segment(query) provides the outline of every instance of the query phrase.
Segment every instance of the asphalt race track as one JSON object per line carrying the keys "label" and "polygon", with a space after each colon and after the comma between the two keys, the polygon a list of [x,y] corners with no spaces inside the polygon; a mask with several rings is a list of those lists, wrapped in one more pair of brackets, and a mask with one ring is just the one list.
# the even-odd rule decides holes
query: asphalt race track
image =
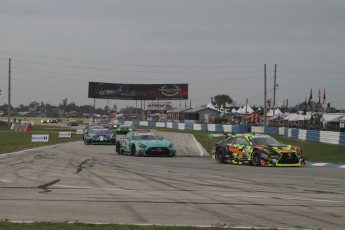
{"label": "asphalt race track", "polygon": [[230,165],[222,165],[209,158],[197,144],[192,135],[183,134],[165,133],[166,138],[176,142],[178,152],[176,157],[138,157],[116,154],[114,145],[84,145],[82,141],[52,146],[15,153],[0,155],[0,219],[14,221],[74,221],[92,223],[118,223],[180,225],[256,227],[281,228],[338,229],[345,228],[345,170],[323,167],[276,168]]}

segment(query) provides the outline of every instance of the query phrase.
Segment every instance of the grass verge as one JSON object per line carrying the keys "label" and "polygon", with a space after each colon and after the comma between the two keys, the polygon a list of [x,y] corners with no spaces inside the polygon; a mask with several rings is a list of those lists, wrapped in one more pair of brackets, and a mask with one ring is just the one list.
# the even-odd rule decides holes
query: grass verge
{"label": "grass verge", "polygon": [[[73,141],[80,140],[81,142],[82,138],[81,135],[75,134],[76,130],[68,127],[64,127],[45,125],[33,125],[28,133],[21,131],[12,131],[7,129],[7,127],[0,127],[0,154],[28,149],[44,146],[51,145]],[[32,134],[49,134],[49,142],[32,142]],[[71,138],[65,138],[59,137],[59,131],[64,132],[72,132]]]}

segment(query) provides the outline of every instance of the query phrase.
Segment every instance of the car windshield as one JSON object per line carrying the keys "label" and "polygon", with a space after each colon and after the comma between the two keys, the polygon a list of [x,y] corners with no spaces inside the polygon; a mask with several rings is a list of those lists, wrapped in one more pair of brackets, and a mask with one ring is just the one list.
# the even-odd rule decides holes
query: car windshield
{"label": "car windshield", "polygon": [[133,140],[159,140],[160,138],[154,134],[150,133],[146,133],[148,134],[135,134],[135,136],[133,136]]}
{"label": "car windshield", "polygon": [[260,145],[264,145],[271,146],[276,145],[274,146],[280,145],[284,145],[275,139],[270,137],[255,137],[257,138],[253,138],[252,141],[253,146]]}

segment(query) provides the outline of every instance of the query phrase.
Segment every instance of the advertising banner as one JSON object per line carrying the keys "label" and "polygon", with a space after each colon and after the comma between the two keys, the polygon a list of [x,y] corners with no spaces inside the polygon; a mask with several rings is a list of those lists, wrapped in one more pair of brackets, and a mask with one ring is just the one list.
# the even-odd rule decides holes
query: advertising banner
{"label": "advertising banner", "polygon": [[88,97],[91,98],[116,99],[129,100],[177,100],[188,99],[188,84],[127,84],[107,83],[93,82],[89,82],[89,86]]}
{"label": "advertising banner", "polygon": [[77,131],[76,129],[76,134],[81,135],[85,134],[84,133],[84,130],[78,129]]}
{"label": "advertising banner", "polygon": [[32,142],[48,142],[49,140],[49,135],[32,135]]}
{"label": "advertising banner", "polygon": [[71,138],[71,132],[59,132],[59,137],[62,138],[60,137],[65,138],[66,137],[67,138]]}

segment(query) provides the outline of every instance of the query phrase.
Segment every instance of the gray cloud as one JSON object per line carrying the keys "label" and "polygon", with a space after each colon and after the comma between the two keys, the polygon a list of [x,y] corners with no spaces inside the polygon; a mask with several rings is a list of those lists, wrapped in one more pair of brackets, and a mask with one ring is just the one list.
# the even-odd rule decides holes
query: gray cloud
{"label": "gray cloud", "polygon": [[[274,64],[278,64],[278,83],[277,100],[281,102],[288,97],[290,106],[303,100],[312,87],[316,99],[318,90],[326,88],[328,101],[339,108],[345,108],[343,89],[345,85],[344,47],[345,37],[344,18],[345,2],[341,0],[324,1],[320,0],[183,0],[121,0],[79,1],[75,0],[51,1],[38,0],[30,1],[15,0],[17,1],[0,1],[0,26],[2,33],[0,40],[0,89],[4,92],[0,97],[0,104],[6,103],[8,57],[13,59],[13,105],[28,103],[35,100],[58,105],[64,97],[79,104],[92,104],[93,100],[87,98],[87,86],[89,81],[99,81],[119,83],[189,83],[189,95],[193,105],[207,104],[212,96],[222,93],[229,94],[236,102],[244,104],[247,97],[251,104],[263,105],[263,65],[267,63],[269,82],[269,97],[272,97],[272,80]],[[130,101],[111,101],[110,104],[117,104],[121,107],[136,104]],[[98,100],[100,106],[110,102],[104,100]]]}

